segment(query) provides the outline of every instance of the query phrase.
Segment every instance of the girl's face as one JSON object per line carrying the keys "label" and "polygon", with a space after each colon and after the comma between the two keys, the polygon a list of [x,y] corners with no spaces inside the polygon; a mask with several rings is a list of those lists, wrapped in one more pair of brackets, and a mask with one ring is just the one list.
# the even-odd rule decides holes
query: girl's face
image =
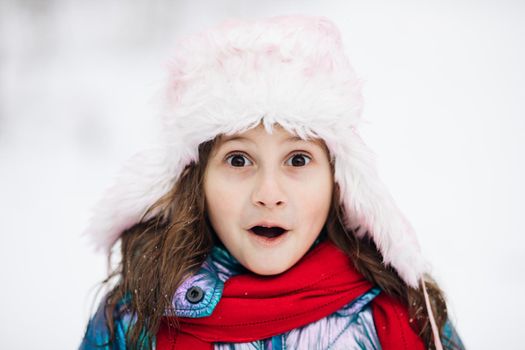
{"label": "girl's face", "polygon": [[[328,154],[320,141],[304,141],[288,132],[278,125],[273,128],[273,134],[267,133],[263,126],[260,125],[243,133],[221,138],[210,155],[204,177],[204,187],[207,213],[214,230],[229,252],[246,268],[259,275],[274,275],[285,271],[291,267],[306,253],[320,233],[326,221],[330,207],[333,185],[333,180]],[[279,235],[281,230],[251,229],[255,226],[281,227],[287,231]]]}

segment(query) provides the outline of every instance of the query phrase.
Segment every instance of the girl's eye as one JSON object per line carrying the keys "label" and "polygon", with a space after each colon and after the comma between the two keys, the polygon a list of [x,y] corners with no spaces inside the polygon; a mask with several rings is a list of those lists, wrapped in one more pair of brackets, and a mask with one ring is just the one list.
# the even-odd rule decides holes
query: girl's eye
{"label": "girl's eye", "polygon": [[[226,160],[231,166],[238,167],[242,167],[246,164],[245,160],[247,160],[251,163],[247,157],[242,154],[240,154],[236,153],[238,154],[233,154],[227,157]],[[232,161],[230,162],[227,160],[231,159]]]}
{"label": "girl's eye", "polygon": [[[250,163],[247,165],[252,165],[252,163],[245,155],[238,153],[232,154],[227,157],[226,160],[228,164],[234,167],[242,167],[246,165],[246,160]],[[297,153],[288,158],[287,164],[295,167],[299,167],[304,166],[311,161],[310,157],[302,153]]]}
{"label": "girl's eye", "polygon": [[[310,162],[311,160],[312,159],[308,156],[304,154],[300,153],[297,153],[288,159],[291,160],[291,164],[290,165],[298,167],[303,166],[304,166]],[[289,164],[288,161],[287,164]]]}

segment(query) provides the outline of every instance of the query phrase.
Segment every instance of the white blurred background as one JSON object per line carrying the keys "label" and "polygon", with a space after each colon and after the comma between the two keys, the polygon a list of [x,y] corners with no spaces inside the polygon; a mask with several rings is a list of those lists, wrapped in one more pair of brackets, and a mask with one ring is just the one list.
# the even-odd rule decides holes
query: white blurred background
{"label": "white blurred background", "polygon": [[81,236],[93,207],[125,159],[155,140],[159,96],[174,41],[185,33],[201,30],[224,19],[238,16],[255,17],[296,13],[328,16],[341,28],[349,57],[365,81],[364,140],[377,152],[380,175],[418,232],[423,251],[432,264],[434,275],[448,296],[451,316],[468,349],[517,349],[522,347],[524,273],[521,199],[525,197],[523,153],[525,133],[524,107],[525,95],[525,3],[516,0],[458,1],[264,1],[164,0],[136,1],[0,0],[0,291],[0,348],[5,349],[77,349],[92,309],[95,289],[106,273],[105,256],[94,253],[87,239]]}

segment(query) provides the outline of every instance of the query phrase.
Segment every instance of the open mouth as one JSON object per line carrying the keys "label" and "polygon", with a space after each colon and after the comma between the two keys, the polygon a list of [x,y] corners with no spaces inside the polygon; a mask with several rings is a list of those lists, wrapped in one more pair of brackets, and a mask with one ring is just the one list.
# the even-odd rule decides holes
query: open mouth
{"label": "open mouth", "polygon": [[250,229],[250,231],[259,236],[263,236],[267,238],[274,238],[279,236],[288,231],[280,227],[271,227],[255,226]]}

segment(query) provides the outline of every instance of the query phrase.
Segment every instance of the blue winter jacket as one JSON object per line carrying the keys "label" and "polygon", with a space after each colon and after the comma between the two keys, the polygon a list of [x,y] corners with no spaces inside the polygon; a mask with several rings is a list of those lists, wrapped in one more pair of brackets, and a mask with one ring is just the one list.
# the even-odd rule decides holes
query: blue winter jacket
{"label": "blue winter jacket", "polygon": [[[371,302],[381,291],[378,287],[374,287],[332,314],[320,320],[272,337],[248,343],[218,343],[214,344],[214,349],[270,349],[274,350],[289,349],[381,349],[374,323]],[[223,246],[216,245],[197,273],[183,282],[174,295],[173,302],[178,316],[196,318],[210,316],[221,298],[224,285],[227,279],[246,270]],[[129,315],[119,316],[119,309],[125,305],[126,300],[122,299],[114,313],[116,341],[112,346],[107,345],[99,346],[108,342],[109,336],[104,313],[105,299],[101,302],[99,308],[89,322],[80,349],[84,350],[99,349],[126,349],[126,332],[133,324],[133,320]],[[451,323],[447,321],[443,332],[463,348],[461,341]],[[199,291],[199,293],[187,293],[190,289]],[[195,303],[195,295],[201,300]],[[310,249],[319,243],[318,239]],[[187,298],[193,298],[191,303]],[[442,339],[444,347],[446,340]]]}

